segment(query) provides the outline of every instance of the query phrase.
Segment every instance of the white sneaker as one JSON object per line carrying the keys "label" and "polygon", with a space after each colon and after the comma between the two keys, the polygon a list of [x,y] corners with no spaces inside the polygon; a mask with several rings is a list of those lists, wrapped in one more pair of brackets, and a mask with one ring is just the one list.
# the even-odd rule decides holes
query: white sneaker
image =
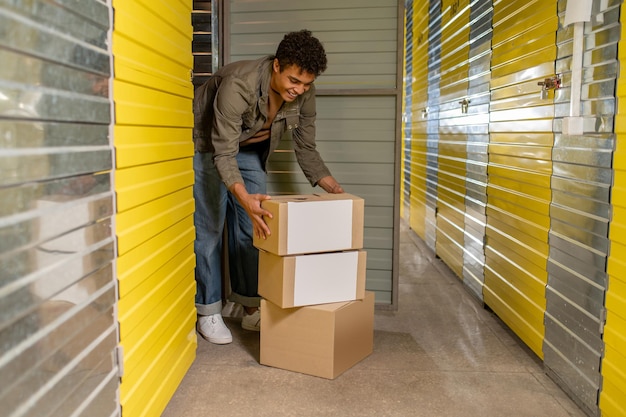
{"label": "white sneaker", "polygon": [[260,309],[258,309],[252,314],[247,314],[244,310],[244,313],[241,324],[243,329],[253,331],[260,331]]}
{"label": "white sneaker", "polygon": [[227,344],[232,342],[232,334],[223,321],[221,314],[214,314],[207,316],[198,316],[197,327],[198,332],[208,341],[215,344]]}

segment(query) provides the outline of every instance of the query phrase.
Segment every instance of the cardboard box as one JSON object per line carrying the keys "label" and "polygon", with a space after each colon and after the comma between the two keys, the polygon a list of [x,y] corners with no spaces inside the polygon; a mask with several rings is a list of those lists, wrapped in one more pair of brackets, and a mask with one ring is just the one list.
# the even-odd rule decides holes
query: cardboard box
{"label": "cardboard box", "polygon": [[262,203],[262,207],[272,213],[273,218],[264,218],[272,234],[264,240],[254,236],[253,243],[255,247],[280,256],[309,253],[330,252],[359,249],[363,248],[364,208],[364,199],[347,193],[340,194],[323,194],[276,196]]}
{"label": "cardboard box", "polygon": [[363,299],[365,295],[366,265],[366,252],[362,250],[352,251],[309,254],[302,255],[280,256],[263,251],[259,252],[259,263],[258,294],[280,307],[284,308],[349,301]]}
{"label": "cardboard box", "polygon": [[260,360],[261,364],[329,379],[335,378],[371,354],[373,349],[374,292],[366,291],[364,300],[327,304],[289,309],[283,309],[266,300],[261,300]]}

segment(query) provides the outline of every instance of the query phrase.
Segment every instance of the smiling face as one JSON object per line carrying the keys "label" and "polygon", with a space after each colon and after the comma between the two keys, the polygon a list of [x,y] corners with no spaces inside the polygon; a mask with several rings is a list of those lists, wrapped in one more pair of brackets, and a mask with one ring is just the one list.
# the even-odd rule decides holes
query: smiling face
{"label": "smiling face", "polygon": [[296,97],[309,90],[312,84],[315,80],[315,75],[301,70],[301,68],[295,65],[291,65],[284,68],[282,72],[280,70],[280,66],[278,60],[274,58],[272,76],[270,83],[270,88],[286,102],[290,102],[296,99]]}

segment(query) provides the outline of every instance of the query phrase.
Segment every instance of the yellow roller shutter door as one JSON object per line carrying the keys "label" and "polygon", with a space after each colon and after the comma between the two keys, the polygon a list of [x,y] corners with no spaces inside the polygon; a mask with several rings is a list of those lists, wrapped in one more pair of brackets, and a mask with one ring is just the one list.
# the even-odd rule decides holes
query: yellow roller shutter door
{"label": "yellow roller shutter door", "polygon": [[195,325],[194,236],[193,219],[194,205],[192,191],[193,177],[192,110],[193,88],[189,73],[193,65],[192,50],[191,1],[135,1],[113,1],[115,12],[113,44],[115,78],[113,88],[115,110],[114,143],[116,151],[115,189],[117,198],[117,218],[120,342],[124,351],[124,371],[120,391],[123,416],[154,416],[162,412],[195,357],[196,343]]}
{"label": "yellow roller shutter door", "polygon": [[542,96],[538,83],[555,75],[556,37],[558,22],[556,1],[516,1],[494,1],[492,75],[490,113],[490,133],[487,200],[487,234],[484,300],[539,357],[543,357],[542,344],[545,333],[543,319],[546,304],[545,287],[547,282],[548,236],[550,223],[549,212],[551,198],[550,179],[552,169],[551,154],[554,108],[552,92]]}
{"label": "yellow roller shutter door", "polygon": [[421,238],[425,239],[426,195],[427,139],[427,121],[425,117],[428,100],[428,49],[429,13],[428,2],[418,2],[414,4],[413,24],[412,105],[411,113],[412,119],[410,154],[410,206],[409,214],[410,226]]}

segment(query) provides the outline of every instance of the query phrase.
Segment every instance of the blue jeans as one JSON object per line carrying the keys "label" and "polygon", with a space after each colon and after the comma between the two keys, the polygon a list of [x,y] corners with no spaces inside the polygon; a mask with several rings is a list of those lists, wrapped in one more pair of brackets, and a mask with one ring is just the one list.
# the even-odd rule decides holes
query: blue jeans
{"label": "blue jeans", "polygon": [[[196,152],[193,161],[195,179],[193,191],[196,208],[194,215],[194,222],[196,237],[194,244],[196,259],[195,275],[197,288],[195,301],[198,315],[209,315],[222,312],[222,257],[224,225],[226,225],[228,248],[228,260],[231,288],[230,300],[248,307],[257,307],[261,304],[258,294],[258,250],[252,245],[253,229],[251,220],[234,196],[227,190],[220,178],[212,161],[212,153],[202,153]],[[260,154],[259,146],[243,147],[238,154],[236,159],[248,193],[253,194],[259,193],[266,194],[266,176]]]}

